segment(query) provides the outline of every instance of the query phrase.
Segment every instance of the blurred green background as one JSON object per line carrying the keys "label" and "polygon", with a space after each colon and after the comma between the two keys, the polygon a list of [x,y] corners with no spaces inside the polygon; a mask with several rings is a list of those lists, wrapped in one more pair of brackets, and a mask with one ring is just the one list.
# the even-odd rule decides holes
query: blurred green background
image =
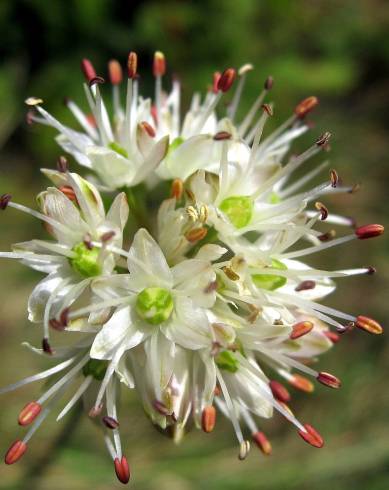
{"label": "blurred green background", "polygon": [[[26,125],[24,99],[32,94],[44,98],[47,108],[65,122],[72,122],[62,100],[67,95],[84,105],[79,61],[83,56],[92,59],[99,73],[106,74],[106,61],[112,57],[125,61],[129,49],[138,51],[143,90],[152,94],[151,59],[156,48],[166,53],[169,71],[181,76],[186,100],[193,89],[204,91],[214,70],[252,62],[257,69],[249,78],[242,107],[248,107],[269,73],[276,79],[272,95],[275,105],[274,125],[283,120],[302,97],[316,94],[322,103],[313,116],[314,131],[294,147],[299,152],[325,129],[333,132],[331,164],[346,182],[363,184],[359,193],[324,201],[332,210],[356,217],[358,223],[384,222],[388,210],[389,100],[389,3],[384,0],[307,0],[303,1],[209,0],[199,2],[173,1],[45,0],[0,0],[1,57],[0,74],[0,134],[1,156],[0,193],[9,192],[20,202],[34,206],[34,196],[46,183],[39,173],[40,166],[53,167],[59,152],[49,128]],[[191,432],[180,447],[158,434],[145,419],[134,395],[122,399],[121,417],[125,448],[133,469],[132,487],[141,490],[190,490],[200,488],[216,490],[362,489],[377,490],[389,489],[389,392],[388,388],[389,348],[385,335],[377,339],[361,332],[352,332],[319,362],[323,370],[336,373],[344,382],[342,389],[333,393],[319,386],[311,396],[295,395],[292,407],[301,419],[319,428],[327,442],[320,452],[303,443],[290,425],[277,416],[261,425],[273,442],[273,456],[266,458],[254,448],[247,461],[238,462],[236,445],[231,428],[221,418],[213,435]],[[23,462],[11,467],[0,466],[0,489],[104,489],[119,488],[97,429],[85,418],[54,451],[53,442],[62,429],[51,419],[37,433]],[[17,263],[1,259],[2,295],[0,306],[0,385],[5,385],[48,366],[49,362],[32,355],[19,345],[24,339],[39,345],[40,329],[27,323],[25,307],[29,292],[40,276]],[[367,242],[353,242],[314,259],[323,268],[376,265],[378,275],[345,279],[329,303],[351,313],[371,315],[384,324],[388,314],[388,236]],[[26,402],[36,397],[39,386],[34,385],[2,397],[0,406],[1,452],[20,434],[15,415]],[[40,224],[11,210],[1,215],[0,250],[9,250],[11,243],[45,235]]]}

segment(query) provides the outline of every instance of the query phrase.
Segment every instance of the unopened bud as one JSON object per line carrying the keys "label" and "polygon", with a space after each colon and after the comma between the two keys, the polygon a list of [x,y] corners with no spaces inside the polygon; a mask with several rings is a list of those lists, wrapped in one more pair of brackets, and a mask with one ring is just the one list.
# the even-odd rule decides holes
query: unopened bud
{"label": "unopened bud", "polygon": [[233,84],[236,77],[236,70],[232,68],[228,68],[222,73],[219,80],[218,81],[217,85],[217,89],[225,93],[226,92],[230,89]]}
{"label": "unopened bud", "polygon": [[305,431],[301,430],[298,431],[298,433],[302,438],[304,441],[317,448],[319,448],[323,447],[324,443],[324,441],[320,434],[310,425],[308,424],[304,424]]}
{"label": "unopened bud", "polygon": [[376,321],[375,320],[365,316],[359,316],[357,317],[355,322],[355,326],[372,334],[381,334],[383,333],[383,329],[381,325]]}
{"label": "unopened bud", "polygon": [[156,51],[154,55],[153,66],[153,75],[156,77],[160,77],[164,75],[166,71],[166,62],[165,57],[163,53],[159,51]]}
{"label": "unopened bud", "polygon": [[8,450],[5,456],[5,464],[10,465],[16,463],[23,456],[27,449],[27,444],[20,440],[16,440],[11,446]]}
{"label": "unopened bud", "polygon": [[269,386],[271,390],[273,395],[276,399],[285,403],[290,402],[291,398],[290,394],[284,385],[279,382],[275,380],[271,380],[269,383]]}
{"label": "unopened bud", "polygon": [[333,375],[329,373],[323,372],[319,372],[317,378],[318,381],[324,385],[332,388],[336,389],[340,388],[341,384],[341,382],[338,378]]}
{"label": "unopened bud", "polygon": [[116,60],[109,60],[108,67],[110,81],[112,85],[119,85],[122,81],[123,77],[122,70],[120,63]]}
{"label": "unopened bud", "polygon": [[21,411],[18,417],[18,421],[19,425],[24,426],[26,426],[33,422],[42,410],[42,406],[38,403],[34,401],[29,403],[21,410]]}
{"label": "unopened bud", "polygon": [[120,461],[119,458],[115,458],[114,462],[115,470],[116,475],[119,481],[124,484],[127,484],[130,478],[130,471],[128,462],[126,457],[124,456],[123,455]]}
{"label": "unopened bud", "polygon": [[253,439],[260,450],[266,455],[270,455],[272,451],[272,447],[270,442],[267,438],[265,434],[263,432],[257,431],[252,435]]}
{"label": "unopened bud", "polygon": [[357,228],[356,227],[355,233],[358,239],[366,239],[376,237],[382,235],[384,232],[384,228],[382,225],[378,224],[369,224],[367,225],[361,226]]}
{"label": "unopened bud", "polygon": [[208,433],[212,432],[215,426],[216,420],[216,411],[215,407],[210,405],[210,406],[205,407],[202,413],[202,430],[207,433]]}
{"label": "unopened bud", "polygon": [[319,103],[319,102],[318,98],[314,96],[310,96],[302,101],[297,105],[295,109],[295,113],[297,117],[302,119],[303,118],[316,107]]}

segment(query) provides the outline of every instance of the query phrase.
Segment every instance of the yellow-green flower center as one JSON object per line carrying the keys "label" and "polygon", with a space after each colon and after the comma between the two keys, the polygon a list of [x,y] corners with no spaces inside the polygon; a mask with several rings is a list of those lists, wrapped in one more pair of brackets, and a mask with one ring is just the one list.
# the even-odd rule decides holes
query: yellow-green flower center
{"label": "yellow-green flower center", "polygon": [[226,215],[234,226],[239,229],[244,227],[249,224],[252,218],[253,210],[253,199],[249,196],[232,196],[227,198],[222,201],[219,207],[222,212],[226,214]]}
{"label": "yellow-green flower center", "polygon": [[94,247],[90,249],[82,241],[73,247],[72,252],[76,255],[69,260],[73,268],[84,277],[92,277],[97,276],[101,274],[101,267],[99,263],[98,264],[99,249]]}
{"label": "yellow-green flower center", "polygon": [[216,356],[215,361],[218,367],[223,370],[233,373],[237,372],[239,367],[239,363],[234,354],[230,351],[224,350]]}
{"label": "yellow-green flower center", "polygon": [[96,380],[100,381],[104,378],[108,364],[108,361],[95,359],[90,359],[84,366],[82,370],[83,373],[85,377],[89,376],[93,376]]}
{"label": "yellow-green flower center", "polygon": [[[255,285],[261,289],[270,290],[274,290],[279,288],[285,285],[287,281],[285,277],[273,274],[253,274],[252,279]],[[275,269],[282,270],[287,270],[287,267],[281,262],[275,259],[272,259],[271,267]]]}
{"label": "yellow-green flower center", "polygon": [[158,287],[151,287],[145,289],[138,294],[136,302],[136,310],[139,316],[144,320],[153,325],[157,325],[169,319],[172,313],[174,305],[171,293],[166,289]]}

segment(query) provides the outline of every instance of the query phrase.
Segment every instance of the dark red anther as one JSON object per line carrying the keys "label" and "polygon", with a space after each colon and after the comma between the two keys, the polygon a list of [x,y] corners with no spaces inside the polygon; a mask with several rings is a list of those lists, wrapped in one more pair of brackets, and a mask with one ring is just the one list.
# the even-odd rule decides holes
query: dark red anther
{"label": "dark red anther", "polygon": [[21,440],[16,440],[10,447],[7,452],[5,456],[5,464],[10,465],[16,463],[23,456],[27,449],[27,444],[25,443]]}
{"label": "dark red anther", "polygon": [[89,81],[89,86],[92,87],[94,85],[99,84],[103,84],[105,83],[105,79],[104,78],[100,76],[97,76],[95,77]]}
{"label": "dark red anther", "polygon": [[58,320],[54,318],[49,320],[49,325],[55,330],[59,331],[63,331],[65,327],[66,326],[61,323],[63,322],[58,321]]}
{"label": "dark red anther", "polygon": [[316,286],[316,282],[312,280],[305,280],[300,283],[295,287],[295,291],[297,292],[314,289]]}
{"label": "dark red anther", "polygon": [[324,204],[320,202],[316,202],[315,205],[316,208],[321,214],[320,218],[323,222],[326,218],[327,219],[329,213],[328,209]]}
{"label": "dark red anther", "polygon": [[317,378],[318,381],[322,384],[331,388],[337,389],[341,387],[341,382],[338,378],[333,375],[329,373],[323,372],[319,372]]}
{"label": "dark red anther", "polygon": [[108,416],[104,416],[102,419],[103,422],[106,427],[113,430],[118,428],[119,426],[119,422],[115,419],[112,417]]}
{"label": "dark red anther", "polygon": [[251,436],[258,447],[263,453],[265,455],[270,455],[272,451],[272,447],[270,442],[267,438],[265,434],[263,432],[257,431]]}
{"label": "dark red anther", "polygon": [[226,92],[230,89],[233,84],[236,77],[236,70],[232,68],[227,68],[229,69],[224,70],[219,79],[217,85],[217,89],[225,93]]}
{"label": "dark red anther", "polygon": [[268,91],[271,90],[274,84],[274,80],[272,76],[268,76],[266,80],[265,81],[264,85],[264,89]]}
{"label": "dark red anther", "polygon": [[219,89],[218,90],[218,85],[221,75],[221,73],[217,71],[213,73],[213,79],[212,90],[214,94],[218,93]]}
{"label": "dark red anther", "polygon": [[112,85],[119,85],[122,81],[123,77],[122,68],[120,64],[117,60],[113,59],[109,61],[108,65],[108,69],[110,81]]}
{"label": "dark red anther", "polygon": [[68,325],[69,321],[69,311],[70,311],[69,307],[67,307],[62,310],[60,314],[60,320],[61,324],[65,327]]}
{"label": "dark red anther", "polygon": [[338,342],[339,342],[340,338],[339,334],[336,333],[329,330],[325,331],[322,333],[334,344]]}
{"label": "dark red anther", "polygon": [[154,128],[146,121],[142,121],[140,124],[140,127],[152,138],[154,138],[156,136],[156,132]]}
{"label": "dark red anther", "polygon": [[330,176],[331,186],[334,188],[336,188],[338,184],[339,180],[339,177],[336,171],[337,170],[331,169],[330,172]]}
{"label": "dark red anther", "polygon": [[42,406],[38,403],[34,401],[29,403],[21,410],[21,411],[18,417],[18,421],[19,425],[24,426],[26,426],[33,422],[40,413],[42,409]]}
{"label": "dark red anther", "polygon": [[130,478],[130,471],[128,462],[125,456],[122,456],[121,460],[118,459],[120,458],[115,458],[114,463],[116,475],[119,481],[124,484],[127,484]]}
{"label": "dark red anther", "polygon": [[96,72],[90,60],[86,59],[82,59],[81,64],[81,68],[84,75],[88,83],[90,83],[92,79],[96,78]]}
{"label": "dark red anther", "polygon": [[1,210],[5,210],[7,207],[9,202],[11,201],[12,197],[10,194],[4,194],[0,196],[0,208]]}
{"label": "dark red anther", "polygon": [[269,383],[269,386],[271,390],[273,395],[277,400],[282,402],[287,403],[291,400],[291,397],[289,392],[284,385],[279,382],[275,380],[271,380]]}
{"label": "dark red anther", "polygon": [[295,110],[295,114],[298,118],[302,119],[303,118],[316,107],[319,103],[319,102],[318,98],[314,96],[310,96],[302,101],[296,106]]}
{"label": "dark red anther", "polygon": [[42,350],[46,353],[50,355],[52,355],[54,352],[47,338],[43,338],[42,341]]}
{"label": "dark red anther", "polygon": [[137,54],[134,52],[130,52],[128,56],[127,65],[127,70],[128,78],[133,79],[135,79],[137,75],[137,62],[138,64]]}
{"label": "dark red anther", "polygon": [[366,239],[376,237],[382,235],[384,232],[384,226],[383,226],[379,224],[369,224],[367,225],[361,226],[357,228],[356,227],[355,233],[358,239]]}
{"label": "dark red anther", "polygon": [[319,236],[318,237],[319,240],[323,242],[325,242],[333,239],[334,237],[335,239],[336,234],[335,230],[329,230],[329,231]]}
{"label": "dark red anther", "polygon": [[66,173],[68,170],[68,162],[66,158],[66,157],[61,155],[61,156],[58,157],[57,162],[57,167],[58,171],[62,173]]}
{"label": "dark red anther", "polygon": [[213,138],[215,141],[228,140],[232,138],[232,134],[226,131],[220,131],[214,135]]}
{"label": "dark red anther", "polygon": [[312,331],[314,325],[312,322],[308,321],[302,321],[293,325],[291,334],[290,335],[290,339],[295,340],[307,334]]}
{"label": "dark red anther", "polygon": [[320,434],[310,425],[308,424],[304,424],[305,431],[301,430],[298,431],[298,434],[301,436],[304,441],[317,448],[322,448],[324,444],[324,441]]}

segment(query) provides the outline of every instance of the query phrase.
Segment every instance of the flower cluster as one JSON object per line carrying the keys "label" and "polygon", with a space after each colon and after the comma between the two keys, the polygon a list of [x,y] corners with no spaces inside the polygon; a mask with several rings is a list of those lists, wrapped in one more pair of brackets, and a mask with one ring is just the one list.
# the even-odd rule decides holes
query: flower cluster
{"label": "flower cluster", "polygon": [[[238,442],[240,459],[246,458],[250,448],[247,433],[265,454],[271,454],[271,444],[258,424],[277,410],[296,427],[299,435],[313,446],[322,447],[323,439],[311,425],[299,421],[288,406],[291,396],[282,381],[307,393],[314,389],[309,377],[331,388],[339,388],[342,382],[332,374],[312,368],[312,361],[338,341],[341,334],[355,328],[379,335],[383,328],[374,320],[363,315],[355,316],[318,303],[335,290],[334,278],[373,273],[373,267],[331,271],[313,268],[304,261],[311,255],[355,239],[365,239],[381,235],[384,228],[376,223],[357,227],[351,219],[330,213],[319,197],[355,189],[341,184],[335,169],[321,185],[306,187],[328,163],[324,162],[294,179],[293,174],[315,155],[329,150],[330,133],[326,132],[301,154],[290,155],[291,142],[308,130],[307,115],[319,104],[313,95],[298,104],[292,115],[273,132],[263,137],[266,122],[273,114],[272,105],[264,102],[274,82],[268,77],[260,94],[243,118],[237,119],[239,103],[251,65],[216,73],[205,98],[195,93],[185,117],[181,118],[179,81],[175,78],[168,94],[162,84],[166,69],[164,54],[157,52],[154,58],[155,95],[152,100],[138,95],[137,55],[131,51],[128,58],[125,103],[121,99],[122,69],[116,59],[109,62],[113,116],[104,101],[99,88],[104,82],[87,59],[82,61],[88,110],[86,114],[71,99],[66,102],[81,130],[74,130],[62,124],[42,107],[42,99],[28,98],[28,120],[54,127],[59,145],[90,173],[86,179],[70,171],[65,157],[59,158],[56,170],[42,169],[53,185],[37,196],[39,212],[14,202],[8,193],[0,197],[0,209],[25,212],[43,221],[50,240],[35,239],[14,245],[12,252],[1,252],[0,257],[13,258],[46,275],[33,289],[28,304],[28,320],[42,326],[42,346],[28,348],[60,363],[0,390],[2,394],[32,382],[56,376],[40,398],[27,404],[19,414],[19,425],[30,427],[25,436],[10,447],[4,459],[8,465],[17,462],[27,450],[28,441],[52,409],[57,406],[77,377],[79,386],[58,414],[59,421],[81,398],[88,415],[98,420],[119,481],[127,484],[131,472],[122,448],[117,409],[118,389],[135,389],[151,422],[179,441],[191,424],[208,433],[214,429],[217,409],[231,421]],[[319,228],[322,221],[349,230],[337,238],[334,230]],[[226,95],[229,100],[225,117],[217,116],[217,105]],[[137,223],[135,234],[126,232],[129,218]],[[60,347],[50,337],[63,336]],[[162,191],[165,199],[154,205]]]}

